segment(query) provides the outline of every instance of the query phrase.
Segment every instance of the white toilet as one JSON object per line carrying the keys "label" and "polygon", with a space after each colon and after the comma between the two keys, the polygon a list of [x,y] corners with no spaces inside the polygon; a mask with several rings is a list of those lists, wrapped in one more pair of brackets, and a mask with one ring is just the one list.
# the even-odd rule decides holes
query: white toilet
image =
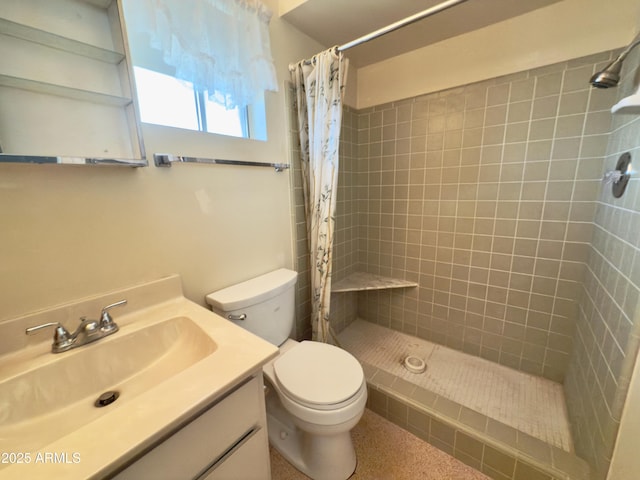
{"label": "white toilet", "polygon": [[310,341],[297,342],[288,338],[294,323],[294,287],[298,273],[285,269],[280,269],[207,295],[206,299],[212,310],[266,340],[280,347],[280,355],[263,367],[267,391],[266,405],[270,443],[296,468],[315,480],[346,480],[356,469],[356,457],[350,433],[363,414],[367,397],[366,383],[361,365],[350,353],[332,345]]}

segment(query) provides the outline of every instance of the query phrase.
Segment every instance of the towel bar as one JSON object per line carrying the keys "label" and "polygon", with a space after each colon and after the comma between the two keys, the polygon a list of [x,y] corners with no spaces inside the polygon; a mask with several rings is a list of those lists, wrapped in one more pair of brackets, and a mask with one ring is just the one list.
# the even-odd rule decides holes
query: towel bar
{"label": "towel bar", "polygon": [[275,168],[276,172],[281,172],[286,169],[290,168],[290,164],[276,163],[268,163],[247,161],[235,160],[213,159],[196,157],[191,157],[168,154],[160,154],[156,153],[154,156],[154,162],[157,167],[170,167],[174,163],[178,162],[185,163],[216,164],[263,167],[270,167]]}

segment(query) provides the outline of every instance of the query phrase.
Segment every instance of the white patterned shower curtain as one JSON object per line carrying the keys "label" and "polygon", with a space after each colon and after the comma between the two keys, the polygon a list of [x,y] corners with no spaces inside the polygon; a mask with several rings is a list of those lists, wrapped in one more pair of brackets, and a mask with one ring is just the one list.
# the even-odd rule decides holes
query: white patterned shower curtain
{"label": "white patterned shower curtain", "polygon": [[332,264],[339,160],[339,146],[342,112],[342,95],[346,79],[348,60],[334,47],[292,67],[292,77],[296,92],[298,120],[301,150],[301,159],[310,259],[312,300],[312,340],[329,342],[332,335],[329,322]]}

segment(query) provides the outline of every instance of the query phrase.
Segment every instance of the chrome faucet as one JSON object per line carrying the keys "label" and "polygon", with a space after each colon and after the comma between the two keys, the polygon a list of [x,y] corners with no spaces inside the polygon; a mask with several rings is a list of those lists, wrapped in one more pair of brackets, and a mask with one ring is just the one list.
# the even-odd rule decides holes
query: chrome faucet
{"label": "chrome faucet", "polygon": [[80,317],[80,324],[74,332],[70,333],[64,326],[57,322],[52,322],[27,328],[24,334],[31,335],[45,328],[51,327],[55,327],[54,337],[52,345],[52,353],[60,353],[93,342],[118,331],[118,326],[113,320],[108,311],[112,308],[126,304],[128,300],[123,300],[106,306],[101,311],[100,320],[91,320],[84,317]]}

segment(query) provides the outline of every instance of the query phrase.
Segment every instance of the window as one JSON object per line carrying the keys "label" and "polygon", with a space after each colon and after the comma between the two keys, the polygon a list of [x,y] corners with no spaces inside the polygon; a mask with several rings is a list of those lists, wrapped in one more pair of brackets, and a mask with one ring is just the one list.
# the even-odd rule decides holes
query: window
{"label": "window", "polygon": [[169,75],[136,66],[134,70],[141,117],[142,122],[245,138],[256,138],[250,134],[249,115],[249,107],[228,109],[208,99],[208,92],[197,91],[190,82],[182,81]]}
{"label": "window", "polygon": [[272,13],[258,0],[195,0],[188,2],[177,0],[155,0],[151,2],[136,0],[124,0],[124,9],[142,122],[238,137],[266,140],[266,114],[264,100],[264,91],[277,91],[275,68],[271,59],[268,25]]}

